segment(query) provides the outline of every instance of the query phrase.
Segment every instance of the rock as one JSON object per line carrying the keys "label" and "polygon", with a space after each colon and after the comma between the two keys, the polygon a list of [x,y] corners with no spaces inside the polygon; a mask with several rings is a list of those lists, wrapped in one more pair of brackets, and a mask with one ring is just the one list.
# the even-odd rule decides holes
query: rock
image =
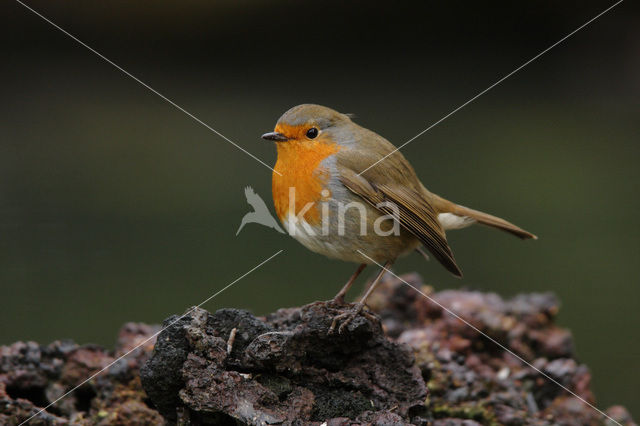
{"label": "rock", "polygon": [[[189,309],[184,315],[167,318],[156,342],[153,337],[161,327],[130,323],[121,328],[114,352],[94,345],[79,346],[69,341],[58,341],[46,346],[28,341],[0,347],[0,424],[20,424],[108,365],[108,369],[53,404],[29,423],[35,425],[155,425],[166,424],[201,425],[275,424],[292,425],[423,425],[444,426],[511,425],[615,425],[580,400],[597,405],[591,391],[589,369],[575,360],[571,334],[553,323],[560,307],[552,294],[520,295],[506,301],[497,295],[470,291],[433,291],[414,273],[402,278],[421,291],[423,296],[396,278],[386,275],[368,305],[381,318],[377,322],[359,315],[342,334],[327,335],[333,317],[349,308],[323,302],[281,310],[261,318],[243,310],[222,308],[213,314],[198,308]],[[623,426],[635,425],[628,411],[619,405],[606,410],[607,415]],[[483,333],[526,360],[528,365],[485,337]],[[450,309],[473,325],[472,329],[446,310]],[[575,393],[568,393],[549,378]]]}
{"label": "rock", "polygon": [[[17,425],[31,417],[97,372],[113,362],[116,354],[123,354],[154,334],[159,328],[142,324],[128,323],[121,329],[115,354],[95,345],[80,346],[70,341],[57,341],[45,346],[30,342],[20,342],[0,347],[0,424]],[[159,413],[145,402],[147,398],[139,381],[139,367],[149,357],[155,339],[151,339],[147,345],[138,349],[103,373],[52,405],[30,421],[29,425],[94,425],[165,424]]]}
{"label": "rock", "polygon": [[[634,425],[633,419],[630,414],[626,409],[626,408],[618,405],[610,407],[607,411],[607,415],[619,423],[625,426],[630,426]],[[609,421],[608,420],[607,425],[609,426],[613,425],[613,422]]]}
{"label": "rock", "polygon": [[[410,417],[411,408],[423,406],[426,395],[426,387],[411,353],[403,346],[392,342],[385,337],[379,324],[358,316],[342,334],[328,335],[327,331],[334,316],[344,311],[328,303],[315,303],[301,308],[280,310],[261,321],[244,311],[224,309],[212,314],[193,307],[186,317],[161,333],[152,357],[142,371],[143,384],[150,398],[166,418],[175,420],[182,408],[187,408],[191,421],[208,425],[221,421],[221,414],[248,424],[292,423],[319,424],[326,421],[341,422],[340,418],[357,419],[363,423],[401,424]],[[229,354],[226,343],[235,328],[235,340]],[[182,363],[182,369],[175,369],[176,359]],[[166,373],[170,370],[181,372],[181,376]],[[172,408],[170,403],[179,400]]]}
{"label": "rock", "polygon": [[[369,305],[382,316],[384,329],[392,331],[395,341],[409,345],[413,350],[430,392],[426,408],[434,420],[433,425],[476,424],[461,422],[470,421],[484,424],[523,425],[603,425],[612,423],[587,405],[480,334],[479,330],[501,343],[550,377],[590,403],[595,404],[595,399],[589,388],[590,374],[587,367],[576,362],[570,333],[552,323],[559,310],[557,301],[552,294],[519,295],[507,301],[497,295],[478,292],[446,290],[435,294],[431,288],[423,286],[415,274],[401,277],[430,297],[431,301],[392,276],[387,274]],[[622,407],[612,407],[610,415],[627,426],[635,423]],[[444,308],[451,310],[474,326],[476,331],[448,312]]]}

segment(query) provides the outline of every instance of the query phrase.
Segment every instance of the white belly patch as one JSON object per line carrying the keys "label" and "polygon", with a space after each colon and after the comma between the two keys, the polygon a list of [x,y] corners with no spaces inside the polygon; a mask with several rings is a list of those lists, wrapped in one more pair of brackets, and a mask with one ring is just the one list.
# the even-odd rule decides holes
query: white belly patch
{"label": "white belly patch", "polygon": [[331,235],[323,235],[321,226],[316,227],[308,224],[304,219],[297,221],[288,215],[283,222],[286,231],[299,242],[308,249],[314,252],[333,258],[361,263],[366,262],[359,253],[356,252],[350,244],[348,238]]}
{"label": "white belly patch", "polygon": [[336,249],[334,245],[327,242],[321,235],[322,231],[321,227],[315,227],[310,225],[303,219],[297,220],[288,215],[283,222],[285,229],[289,234],[310,250],[324,254],[330,253]]}

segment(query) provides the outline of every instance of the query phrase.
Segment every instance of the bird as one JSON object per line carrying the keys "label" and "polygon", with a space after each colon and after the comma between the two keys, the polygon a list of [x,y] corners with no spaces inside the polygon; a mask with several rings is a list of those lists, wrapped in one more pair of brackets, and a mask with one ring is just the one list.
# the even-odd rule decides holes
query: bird
{"label": "bird", "polygon": [[281,233],[285,233],[275,220],[271,215],[263,199],[257,194],[255,192],[251,186],[247,186],[244,191],[247,203],[253,207],[254,211],[246,214],[242,218],[241,223],[236,233],[236,237],[247,223],[257,223],[272,228]]}
{"label": "bird", "polygon": [[338,305],[345,305],[345,295],[368,264],[382,266],[362,298],[351,310],[334,317],[328,333],[334,333],[338,324],[339,334],[358,314],[369,315],[363,310],[367,300],[385,273],[398,258],[414,251],[425,253],[425,249],[454,276],[462,277],[462,272],[457,264],[446,237],[446,231],[463,228],[478,223],[502,230],[522,239],[538,239],[535,235],[501,218],[457,204],[431,192],[423,185],[410,163],[392,143],[378,134],[355,123],[351,116],[321,105],[303,104],[289,109],[278,119],[273,131],[262,135],[262,139],[275,142],[277,157],[272,176],[272,194],[276,213],[287,232],[311,251],[333,258],[358,264],[357,269],[331,301]]}

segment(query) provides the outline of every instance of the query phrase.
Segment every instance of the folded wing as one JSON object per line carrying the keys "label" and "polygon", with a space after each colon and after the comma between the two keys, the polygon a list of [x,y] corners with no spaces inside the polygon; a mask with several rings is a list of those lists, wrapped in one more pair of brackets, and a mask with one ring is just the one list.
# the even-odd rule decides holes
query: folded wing
{"label": "folded wing", "polygon": [[379,210],[383,214],[392,216],[406,230],[418,238],[421,242],[446,269],[458,277],[463,275],[456,263],[452,252],[447,242],[444,231],[438,220],[438,214],[423,193],[418,189],[387,182],[375,182],[371,178],[367,179],[350,169],[342,167],[340,171],[342,183],[351,191]]}

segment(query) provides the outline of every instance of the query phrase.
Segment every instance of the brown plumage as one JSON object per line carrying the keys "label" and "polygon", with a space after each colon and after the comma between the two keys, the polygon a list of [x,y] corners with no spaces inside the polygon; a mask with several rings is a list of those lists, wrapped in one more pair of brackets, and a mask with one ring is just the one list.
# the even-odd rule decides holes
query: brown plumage
{"label": "brown plumage", "polygon": [[[455,261],[453,254],[447,242],[445,233],[437,218],[438,213],[422,194],[414,189],[397,185],[392,185],[367,181],[351,171],[343,170],[342,183],[350,190],[378,209],[384,214],[394,215],[403,227],[417,238],[434,256],[448,270],[457,276],[462,276],[461,272]],[[398,215],[392,208],[383,206],[385,201],[390,201],[398,207]]]}
{"label": "brown plumage", "polygon": [[[417,237],[420,241],[445,268],[457,276],[462,276],[461,270],[456,263],[452,251],[447,242],[444,228],[437,218],[440,213],[450,213],[458,216],[470,218],[480,223],[506,231],[523,239],[532,238],[537,240],[536,236],[505,220],[492,215],[458,205],[428,191],[419,180],[413,168],[403,155],[389,142],[378,134],[354,124],[357,128],[359,147],[357,157],[348,152],[337,152],[338,166],[343,184],[353,192],[374,206],[383,201],[388,200],[395,202],[400,208],[399,221],[403,227]],[[390,155],[377,165],[367,170],[369,166],[390,153]],[[389,209],[379,209],[385,214],[390,214]]]}
{"label": "brown plumage", "polygon": [[[538,237],[503,219],[458,205],[428,191],[420,181],[413,168],[402,154],[385,138],[353,122],[349,116],[319,105],[300,105],[289,110],[279,119],[274,132],[263,135],[265,139],[276,141],[278,145],[278,160],[273,177],[274,200],[280,218],[287,229],[304,245],[314,251],[331,257],[363,264],[376,263],[390,266],[397,257],[408,253],[422,245],[448,270],[456,276],[462,275],[447,241],[445,231],[465,227],[476,222],[500,229],[524,239]],[[360,213],[366,213],[366,232],[362,233],[361,224],[352,213],[347,213],[344,222],[345,230],[343,234],[334,232],[338,227],[335,216],[340,214],[340,205],[364,202],[365,206]],[[399,234],[383,235],[373,232],[376,219],[392,216],[401,226]],[[301,208],[300,198],[296,198],[295,207],[286,196],[292,187],[306,200],[312,201],[317,211],[300,211],[306,221],[302,227],[295,217]],[[327,207],[330,234],[313,232],[321,229],[320,212],[322,206]],[[334,299],[342,303],[344,295],[362,269],[362,265]],[[357,308],[356,314],[362,309],[362,305],[379,280],[378,276]]]}
{"label": "brown plumage", "polygon": [[431,194],[434,206],[442,213],[452,213],[459,216],[469,217],[482,224],[505,231],[522,239],[537,239],[537,236],[501,218],[476,210],[465,207],[444,199],[434,194]]}

